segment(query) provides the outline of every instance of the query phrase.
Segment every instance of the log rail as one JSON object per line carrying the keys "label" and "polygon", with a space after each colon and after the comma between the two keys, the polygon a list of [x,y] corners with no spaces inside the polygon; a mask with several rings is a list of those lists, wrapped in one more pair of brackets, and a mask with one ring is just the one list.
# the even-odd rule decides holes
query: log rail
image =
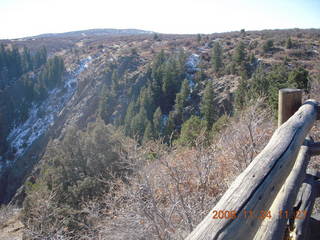
{"label": "log rail", "polygon": [[279,94],[278,128],[274,133],[266,147],[255,158],[250,164],[235,180],[216,205],[190,234],[186,239],[191,240],[270,240],[299,239],[310,239],[310,221],[312,210],[315,200],[319,193],[319,174],[314,170],[306,170],[311,156],[320,154],[320,143],[314,143],[308,134],[320,114],[318,103],[314,100],[308,100],[301,106],[302,92],[298,89],[280,89]]}

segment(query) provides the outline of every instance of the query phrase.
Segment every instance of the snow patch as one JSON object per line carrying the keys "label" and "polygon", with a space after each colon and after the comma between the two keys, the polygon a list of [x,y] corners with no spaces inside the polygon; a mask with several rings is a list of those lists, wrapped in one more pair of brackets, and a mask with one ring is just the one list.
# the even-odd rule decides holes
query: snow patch
{"label": "snow patch", "polygon": [[200,59],[199,55],[195,54],[191,54],[187,59],[186,64],[185,64],[187,72],[190,73],[195,73],[195,72],[199,71],[198,64],[199,66]]}
{"label": "snow patch", "polygon": [[[53,125],[57,115],[60,113],[63,108],[68,101],[73,95],[76,89],[78,79],[77,78],[80,73],[85,70],[92,59],[92,57],[90,56],[80,61],[81,62],[78,67],[65,82],[63,89],[56,88],[51,90],[48,94],[48,98],[40,104],[33,103],[31,108],[29,111],[29,116],[27,120],[23,123],[13,128],[7,138],[8,142],[13,150],[15,151],[15,158],[20,157],[32,144],[36,140],[41,136],[47,131],[49,127]],[[10,161],[9,164],[11,163],[14,161]],[[1,163],[0,168],[1,170]]]}
{"label": "snow patch", "polygon": [[200,68],[198,66],[200,62],[200,56],[197,54],[191,54],[187,59],[185,64],[186,68],[186,77],[187,79],[191,93],[196,86],[196,84],[194,80],[194,74],[199,71],[200,71]]}

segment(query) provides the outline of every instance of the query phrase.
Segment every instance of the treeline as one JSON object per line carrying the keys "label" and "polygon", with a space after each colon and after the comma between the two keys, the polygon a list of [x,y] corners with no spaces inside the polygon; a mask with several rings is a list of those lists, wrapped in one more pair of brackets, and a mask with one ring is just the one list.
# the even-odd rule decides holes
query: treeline
{"label": "treeline", "polygon": [[[233,109],[240,110],[246,107],[252,100],[263,97],[270,106],[276,112],[278,89],[286,87],[295,87],[308,91],[310,85],[308,71],[301,67],[293,68],[285,61],[279,65],[264,64],[258,60],[254,53],[258,46],[262,53],[274,48],[274,42],[267,40],[261,45],[251,43],[246,45],[243,41],[239,41],[232,51],[224,52],[223,42],[218,41],[212,42],[210,58],[207,62],[200,62],[199,68],[192,78],[188,76],[186,67],[187,55],[184,51],[176,51],[170,54],[162,51],[155,56],[153,60],[144,71],[140,71],[138,76],[132,74],[139,64],[139,56],[136,50],[132,51],[131,55],[125,56],[108,65],[105,76],[107,82],[102,90],[99,112],[105,123],[110,123],[123,128],[126,135],[135,138],[140,142],[161,138],[166,142],[174,140],[184,144],[192,141],[194,137],[200,134],[201,129],[205,129],[206,134],[210,136],[220,129],[228,118],[222,115],[219,106],[215,106],[215,97],[213,82],[223,75],[236,75],[241,77],[234,99]],[[214,74],[213,79],[207,76],[208,71]],[[286,48],[290,48],[290,38],[288,42]]]}
{"label": "treeline", "polygon": [[40,48],[34,55],[31,54],[29,49],[25,46],[21,52],[17,47],[8,48],[3,43],[0,48],[0,89],[4,89],[7,86],[13,83],[21,77],[24,73],[35,70],[39,68],[47,62],[47,51],[45,47]]}
{"label": "treeline", "polygon": [[52,57],[54,58],[49,59],[45,65],[39,70],[37,77],[33,74],[28,74],[24,75],[21,79],[22,83],[22,87],[23,87],[25,92],[25,96],[28,101],[40,100],[44,99],[47,95],[49,90],[55,88],[53,87],[59,86],[62,82],[62,78],[65,70],[63,58],[56,56]]}
{"label": "treeline", "polygon": [[[235,94],[235,108],[241,110],[246,107],[253,100],[260,98],[264,98],[273,111],[277,112],[278,90],[282,88],[296,88],[303,89],[307,94],[310,89],[310,83],[309,72],[304,68],[300,66],[294,68],[288,64],[289,59],[286,55],[282,63],[275,65],[264,64],[259,61],[251,51],[257,47],[253,44],[245,45],[241,40],[234,50],[234,51],[226,65],[223,61],[224,57],[222,48],[218,42],[215,43],[213,47],[211,61],[214,72],[219,75],[230,74],[242,76]],[[262,44],[261,49],[263,53],[270,52],[274,47],[274,43],[272,39],[267,39]],[[293,43],[290,37],[285,42],[285,47],[290,50],[293,46]]]}
{"label": "treeline", "polygon": [[32,103],[41,101],[46,98],[50,89],[52,89],[62,83],[63,75],[65,71],[64,63],[61,57],[55,56],[52,58],[48,59],[47,55],[47,51],[45,47],[40,48],[40,49],[32,55],[29,49],[25,47],[19,50],[16,46],[11,48],[1,45],[0,50],[0,129],[0,153],[4,152],[6,148],[6,138],[10,130],[14,124],[18,124],[26,120]]}
{"label": "treeline", "polygon": [[277,111],[278,97],[278,93],[279,89],[284,88],[294,88],[303,89],[307,94],[310,89],[310,85],[309,72],[302,67],[297,68],[293,69],[284,64],[272,66],[270,70],[266,70],[264,66],[260,65],[253,75],[252,78],[248,79],[242,78],[236,92],[236,99],[235,103],[236,107],[240,110],[247,106],[249,102],[258,98],[264,98],[273,111],[276,112]]}
{"label": "treeline", "polygon": [[[111,87],[103,90],[103,95],[100,110],[101,116],[105,122],[112,122],[119,126],[124,126],[125,132],[128,136],[135,137],[140,141],[155,137],[166,136],[170,134],[174,128],[172,124],[173,113],[176,108],[175,101],[177,94],[181,91],[187,92],[188,86],[185,73],[185,66],[186,56],[183,51],[172,55],[167,54],[162,50],[155,58],[146,71],[143,76],[138,79],[126,79],[120,70],[121,63],[115,64],[109,66],[106,74],[111,80]],[[129,103],[123,114],[116,119],[111,118],[120,95],[124,95],[124,92],[127,97]],[[183,96],[184,100],[179,102],[181,106],[188,96]],[[139,57],[135,51],[132,55]]]}
{"label": "treeline", "polygon": [[[206,79],[205,74],[201,71],[195,74],[192,80],[187,78],[186,68],[187,54],[181,50],[175,53],[169,54],[162,51],[155,56],[152,62],[143,74],[143,76],[128,78],[125,76],[128,72],[124,74],[119,71],[120,62],[108,65],[106,73],[106,77],[109,81],[102,90],[100,105],[100,115],[106,123],[112,123],[123,128],[126,135],[136,139],[140,142],[161,138],[166,142],[178,139],[184,123],[193,116],[202,121],[207,130],[211,130],[214,123],[218,118],[216,110],[213,105],[214,95],[212,81],[206,81],[202,99],[199,97],[203,89],[201,82]],[[117,115],[117,104],[121,104],[123,97],[127,99],[128,104]],[[138,57],[136,51],[134,56]]]}
{"label": "treeline", "polygon": [[[130,136],[144,141],[158,137],[168,137],[174,130],[176,125],[179,125],[182,115],[183,105],[188,96],[189,87],[187,82],[185,72],[185,63],[186,57],[183,51],[173,56],[166,55],[162,50],[155,58],[152,64],[146,74],[146,84],[141,88],[140,93],[136,98],[133,96],[128,107],[124,122],[125,133]],[[179,106],[175,106],[175,100],[177,96],[182,94],[184,91],[184,95],[179,102]],[[181,111],[177,113],[178,107]]]}

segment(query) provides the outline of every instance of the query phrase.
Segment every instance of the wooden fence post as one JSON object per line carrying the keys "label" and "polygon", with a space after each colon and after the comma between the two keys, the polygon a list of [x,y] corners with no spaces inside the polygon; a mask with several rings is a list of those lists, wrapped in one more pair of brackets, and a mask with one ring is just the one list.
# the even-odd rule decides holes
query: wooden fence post
{"label": "wooden fence post", "polygon": [[302,97],[302,90],[300,89],[285,88],[279,90],[278,113],[278,127],[279,127],[285,122],[298,110],[301,105]]}

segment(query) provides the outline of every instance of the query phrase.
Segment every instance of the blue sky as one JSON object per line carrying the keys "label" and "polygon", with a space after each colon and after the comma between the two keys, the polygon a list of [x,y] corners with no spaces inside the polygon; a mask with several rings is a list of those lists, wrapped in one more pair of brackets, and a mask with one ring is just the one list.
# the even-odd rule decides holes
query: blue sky
{"label": "blue sky", "polygon": [[95,0],[0,0],[0,39],[7,38],[15,38],[53,32],[61,32],[97,28],[135,28],[166,33],[209,33],[239,30],[243,28],[247,30],[275,29],[290,28],[320,28],[320,0],[212,0]]}

